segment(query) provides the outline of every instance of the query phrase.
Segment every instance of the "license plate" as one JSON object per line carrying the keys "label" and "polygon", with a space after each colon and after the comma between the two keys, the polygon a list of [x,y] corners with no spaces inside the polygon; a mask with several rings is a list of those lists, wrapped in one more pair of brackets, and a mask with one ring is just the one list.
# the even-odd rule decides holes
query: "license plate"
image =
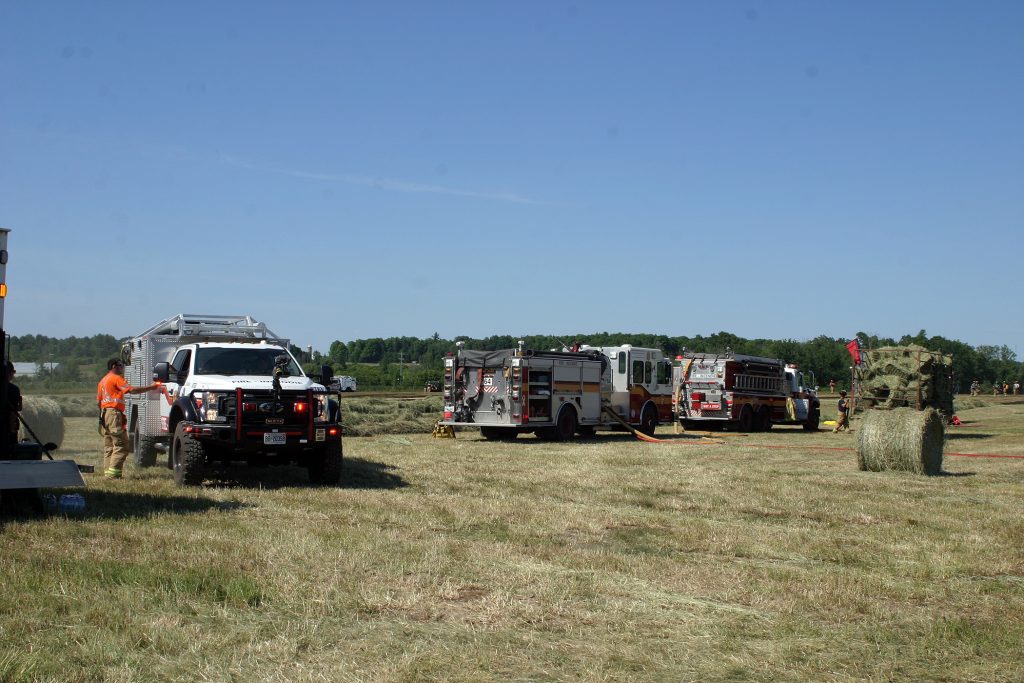
{"label": "license plate", "polygon": [[264,433],[264,445],[286,445],[286,434],[282,433]]}
{"label": "license plate", "polygon": [[721,405],[718,403],[701,403],[699,408],[703,411],[707,410],[712,411],[716,411],[721,409]]}
{"label": "license plate", "polygon": [[321,442],[326,440],[326,430],[321,428],[317,428],[315,432],[315,441]]}

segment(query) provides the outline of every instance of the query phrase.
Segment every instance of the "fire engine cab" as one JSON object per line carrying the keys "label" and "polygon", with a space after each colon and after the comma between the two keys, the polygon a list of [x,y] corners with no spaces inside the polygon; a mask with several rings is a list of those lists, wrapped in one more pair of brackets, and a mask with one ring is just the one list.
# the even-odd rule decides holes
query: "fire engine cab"
{"label": "fire engine cab", "polygon": [[777,359],[744,355],[728,352],[723,354],[687,353],[677,357],[673,373],[673,409],[676,419],[686,427],[702,426],[706,428],[732,427],[745,432],[770,430],[773,425],[801,425],[806,431],[817,431],[820,418],[820,404],[813,387],[807,385],[804,374],[796,366]]}
{"label": "fire engine cab", "polygon": [[441,425],[479,427],[483,436],[489,439],[513,439],[520,433],[535,433],[538,437],[563,441],[573,439],[576,434],[591,435],[598,428],[615,429],[619,424],[611,413],[648,435],[653,434],[657,425],[671,420],[672,364],[659,350],[626,345],[613,347],[574,346],[574,350],[535,351],[522,348],[493,351],[466,350],[459,342],[457,352],[448,354],[444,361],[444,416]]}

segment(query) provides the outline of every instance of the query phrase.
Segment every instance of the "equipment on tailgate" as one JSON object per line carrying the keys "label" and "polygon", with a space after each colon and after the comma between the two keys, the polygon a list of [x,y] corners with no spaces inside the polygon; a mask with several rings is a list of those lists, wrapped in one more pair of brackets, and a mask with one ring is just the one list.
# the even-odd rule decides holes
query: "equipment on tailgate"
{"label": "equipment on tailgate", "polygon": [[308,468],[312,484],[336,484],[340,479],[342,455],[340,419],[340,394],[324,387],[331,382],[330,366],[324,366],[319,384],[306,376],[288,349],[288,340],[273,334],[266,325],[248,316],[201,315],[180,314],[160,322],[123,344],[121,353],[127,382],[139,385],[155,380],[163,383],[162,390],[126,396],[126,416],[138,466],[155,465],[158,450],[169,450],[168,463],[179,485],[201,484],[207,463],[243,460],[253,464],[284,464],[295,462]]}
{"label": "equipment on tailgate", "polygon": [[574,346],[574,351],[537,351],[520,348],[495,351],[465,350],[460,342],[456,353],[449,353],[444,360],[444,417],[440,425],[480,427],[482,435],[489,439],[513,439],[520,433],[534,432],[538,437],[563,441],[573,439],[576,434],[590,435],[598,428],[618,428],[618,424],[606,411],[612,411],[647,435],[653,434],[658,422],[671,420],[671,363],[659,350],[629,346],[605,347]]}
{"label": "equipment on tailgate", "polygon": [[700,353],[686,353],[678,357],[673,372],[673,409],[676,419],[684,426],[735,427],[744,432],[769,430],[775,424],[799,424],[809,431],[817,431],[820,418],[820,404],[813,387],[806,384],[804,374],[797,368],[778,359],[743,355],[728,352],[722,354]]}

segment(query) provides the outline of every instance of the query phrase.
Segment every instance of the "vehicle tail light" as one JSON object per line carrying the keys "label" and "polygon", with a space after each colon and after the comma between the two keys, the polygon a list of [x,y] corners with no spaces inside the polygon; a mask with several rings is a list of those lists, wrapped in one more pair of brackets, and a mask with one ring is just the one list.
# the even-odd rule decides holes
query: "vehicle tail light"
{"label": "vehicle tail light", "polygon": [[248,412],[252,412],[257,410],[257,404],[254,402],[243,402],[243,411]]}
{"label": "vehicle tail light", "polygon": [[450,411],[445,411],[444,414],[444,420],[448,420],[452,419],[453,413]]}
{"label": "vehicle tail light", "polygon": [[705,396],[704,392],[691,392],[691,400],[697,402],[703,401]]}
{"label": "vehicle tail light", "polygon": [[293,408],[295,413],[305,413],[308,408],[308,404],[304,402],[296,402]]}

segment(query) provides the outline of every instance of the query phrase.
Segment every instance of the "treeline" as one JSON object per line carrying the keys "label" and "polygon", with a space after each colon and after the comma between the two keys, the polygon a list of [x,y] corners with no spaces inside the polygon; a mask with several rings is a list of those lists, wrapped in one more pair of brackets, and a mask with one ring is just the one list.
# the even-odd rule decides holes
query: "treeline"
{"label": "treeline", "polygon": [[[849,339],[820,336],[806,341],[761,339],[747,339],[725,332],[695,337],[600,332],[565,336],[539,335],[519,337],[507,335],[495,335],[480,339],[459,336],[449,341],[435,334],[428,338],[408,337],[374,338],[332,343],[327,354],[314,351],[311,358],[306,350],[292,345],[291,351],[311,375],[318,376],[320,364],[330,364],[336,373],[355,376],[361,389],[384,388],[422,388],[426,381],[440,379],[443,355],[455,350],[457,341],[465,342],[465,348],[491,350],[516,347],[520,339],[528,349],[552,349],[579,342],[596,346],[614,346],[624,344],[661,349],[673,357],[683,351],[720,352],[730,349],[739,353],[780,358],[814,372],[818,384],[824,386],[833,378],[841,388],[849,385],[850,357],[845,347]],[[10,358],[19,362],[34,362],[47,367],[52,362],[60,365],[54,370],[44,370],[35,381],[19,377],[19,383],[27,382],[49,388],[92,387],[103,373],[105,360],[119,353],[121,340],[105,333],[89,337],[56,338],[37,335],[9,337]],[[929,336],[922,330],[916,334],[895,338],[883,338],[861,332],[856,336],[866,348],[912,343],[953,355],[956,378],[961,392],[967,392],[972,380],[979,379],[987,391],[996,382],[1024,380],[1024,366],[1008,346],[973,346],[939,336]]]}
{"label": "treeline", "polygon": [[37,388],[51,390],[71,390],[95,384],[105,371],[105,362],[111,357],[118,355],[121,344],[120,340],[109,334],[99,334],[89,337],[79,337],[57,338],[39,335],[12,336],[8,338],[9,358],[15,362],[33,362],[42,369],[35,377],[19,376],[16,381],[23,388]]}
{"label": "treeline", "polygon": [[[694,337],[600,332],[559,337],[547,335],[523,336],[496,335],[480,339],[459,336],[452,340],[442,339],[436,334],[426,339],[411,337],[374,338],[332,343],[326,360],[338,371],[355,376],[362,386],[416,386],[420,379],[439,379],[442,356],[456,348],[455,343],[463,340],[466,348],[488,350],[515,348],[520,339],[528,349],[562,348],[577,341],[594,346],[615,346],[623,344],[661,349],[673,357],[687,350],[699,352],[722,352],[728,349],[738,353],[779,358],[814,372],[817,382],[824,387],[832,379],[841,387],[849,387],[851,358],[846,348],[849,339],[820,336],[807,341],[762,339],[748,339],[726,332]],[[860,332],[857,337],[865,348],[877,348],[882,346],[914,344],[953,355],[955,378],[962,393],[967,391],[972,380],[979,379],[987,389],[994,383],[1024,378],[1024,364],[1018,361],[1013,350],[1006,346],[971,346],[960,341],[929,335],[923,329],[915,335],[887,338]]]}

